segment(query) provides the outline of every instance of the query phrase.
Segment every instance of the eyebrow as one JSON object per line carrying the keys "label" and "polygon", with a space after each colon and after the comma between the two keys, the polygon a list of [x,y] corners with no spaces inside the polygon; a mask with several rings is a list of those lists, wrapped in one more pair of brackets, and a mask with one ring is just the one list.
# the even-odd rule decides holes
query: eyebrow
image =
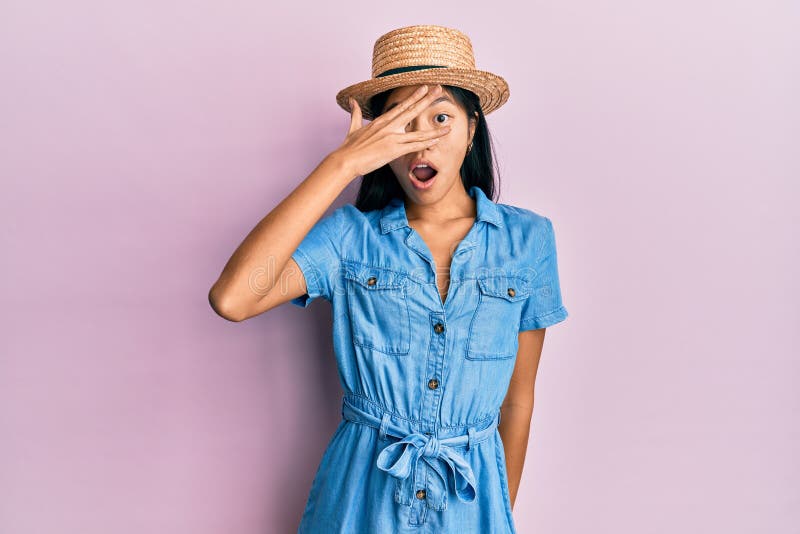
{"label": "eyebrow", "polygon": [[[432,102],[431,103],[429,107],[434,105],[440,102],[446,101],[452,103],[450,104],[454,104],[454,102],[447,95],[443,95],[438,98]],[[385,113],[392,109],[394,107],[400,103],[398,102],[394,102],[385,109],[384,112]]]}

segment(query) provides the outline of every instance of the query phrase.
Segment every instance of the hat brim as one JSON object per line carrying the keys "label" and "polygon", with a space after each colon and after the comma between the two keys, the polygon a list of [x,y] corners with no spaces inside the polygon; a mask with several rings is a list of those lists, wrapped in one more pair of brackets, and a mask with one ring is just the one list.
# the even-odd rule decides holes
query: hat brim
{"label": "hat brim", "polygon": [[504,78],[491,72],[474,69],[443,67],[405,72],[377,78],[373,78],[347,87],[339,91],[336,96],[336,102],[345,112],[352,113],[348,100],[352,96],[358,103],[362,113],[362,118],[369,120],[373,119],[372,111],[369,107],[369,100],[375,95],[387,90],[402,86],[422,84],[436,84],[457,86],[469,90],[478,96],[483,114],[487,115],[507,102],[510,95],[509,87]]}

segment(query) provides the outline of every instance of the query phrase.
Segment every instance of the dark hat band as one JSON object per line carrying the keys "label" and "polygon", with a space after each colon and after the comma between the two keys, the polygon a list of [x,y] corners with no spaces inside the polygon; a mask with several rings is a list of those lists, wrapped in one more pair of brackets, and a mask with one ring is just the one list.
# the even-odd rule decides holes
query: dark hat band
{"label": "dark hat band", "polygon": [[396,68],[385,71],[377,75],[376,78],[387,76],[404,72],[433,68],[445,68],[448,66],[442,65],[420,65],[416,66],[409,66]]}

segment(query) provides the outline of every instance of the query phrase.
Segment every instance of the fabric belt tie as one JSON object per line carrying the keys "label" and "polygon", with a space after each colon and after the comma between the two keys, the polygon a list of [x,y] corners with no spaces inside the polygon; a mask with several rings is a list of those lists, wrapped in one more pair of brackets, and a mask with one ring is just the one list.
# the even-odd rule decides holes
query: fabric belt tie
{"label": "fabric belt tie", "polygon": [[[476,499],[477,491],[475,475],[470,465],[456,448],[465,444],[468,451],[476,444],[492,436],[500,420],[499,409],[491,420],[487,419],[478,424],[487,426],[478,430],[473,426],[468,426],[466,434],[443,438],[418,432],[410,428],[411,421],[396,417],[384,410],[372,401],[345,395],[342,407],[342,416],[347,420],[366,424],[380,430],[381,440],[390,435],[401,439],[384,447],[378,455],[376,463],[377,467],[397,479],[395,495],[395,501],[401,504],[410,505],[414,503],[416,491],[427,481],[425,498],[431,508],[441,511],[446,509],[448,492],[450,487],[461,502],[470,503]],[[417,476],[417,465],[421,458],[436,476]]]}
{"label": "fabric belt tie", "polygon": [[448,480],[443,477],[437,467],[438,460],[444,462],[448,469],[449,478],[457,496],[463,502],[471,502],[475,500],[476,494],[476,483],[473,471],[462,455],[432,436],[428,436],[413,432],[398,442],[387,445],[377,457],[377,466],[391,475],[399,479],[405,479],[413,472],[420,457],[437,473],[439,480],[447,492]]}

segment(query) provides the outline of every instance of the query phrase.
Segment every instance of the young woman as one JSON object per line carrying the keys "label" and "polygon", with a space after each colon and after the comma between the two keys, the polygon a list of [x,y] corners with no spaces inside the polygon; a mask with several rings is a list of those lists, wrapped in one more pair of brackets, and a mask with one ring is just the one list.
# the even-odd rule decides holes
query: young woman
{"label": "young woman", "polygon": [[[526,209],[494,202],[493,156],[485,115],[502,105],[510,94],[503,78],[475,68],[470,40],[460,31],[439,26],[412,26],[388,32],[374,44],[373,78],[340,91],[336,102],[351,113],[350,129],[342,145],[324,158],[317,168],[254,228],[232,256],[208,297],[217,314],[237,322],[289,302],[305,308],[319,296],[334,306],[333,342],[343,391],[342,420],[331,439],[314,478],[299,529],[300,533],[514,533],[513,507],[522,471],[532,418],[535,379],[546,328],[567,318],[560,291],[554,233],[550,218]],[[357,201],[324,214],[347,185],[362,175]]]}

